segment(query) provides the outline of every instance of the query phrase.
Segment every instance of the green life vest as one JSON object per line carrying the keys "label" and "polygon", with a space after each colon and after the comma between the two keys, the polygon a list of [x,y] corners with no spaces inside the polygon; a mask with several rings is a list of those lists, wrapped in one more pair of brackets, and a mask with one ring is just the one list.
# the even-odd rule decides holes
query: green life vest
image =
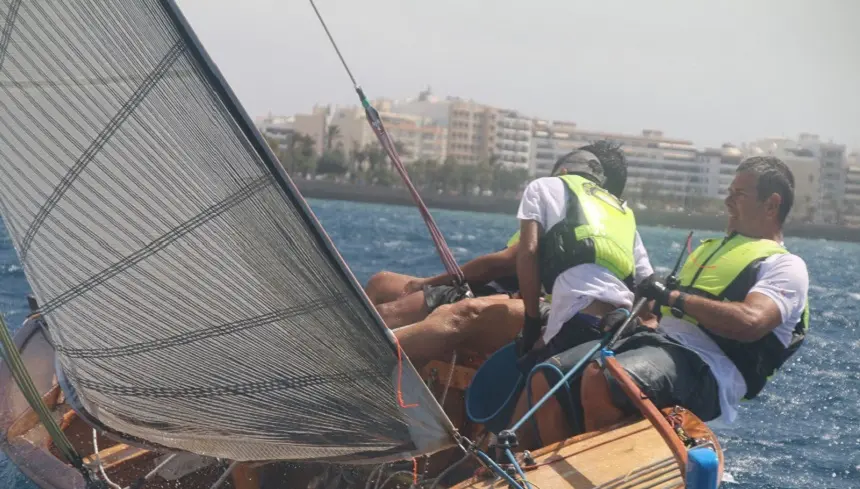
{"label": "green life vest", "polygon": [[[680,290],[690,294],[720,301],[742,302],[755,284],[761,263],[770,256],[789,253],[783,246],[771,240],[751,238],[734,233],[722,239],[707,239],[689,256],[678,277]],[[744,378],[747,386],[746,399],[751,399],[758,395],[768,380],[782,364],[798,350],[804,341],[809,324],[808,298],[800,321],[795,327],[789,345],[785,347],[773,332],[754,342],[743,342],[716,335],[705,328],[696,320],[688,315],[682,317],[686,321],[699,326],[721,349],[736,366]],[[670,309],[664,306],[660,310],[664,316],[670,315]]]}
{"label": "green life vest", "polygon": [[635,266],[634,251],[636,224],[633,211],[622,201],[604,189],[585,178],[577,175],[564,175],[559,177],[564,182],[568,199],[566,217],[546,232],[539,243],[541,281],[547,294],[551,294],[554,282],[561,273],[580,264],[593,263],[606,268],[632,289]]}
{"label": "green life vest", "polygon": [[508,240],[506,244],[506,248],[509,248],[519,242],[520,236],[520,232],[518,229],[513,236]]}

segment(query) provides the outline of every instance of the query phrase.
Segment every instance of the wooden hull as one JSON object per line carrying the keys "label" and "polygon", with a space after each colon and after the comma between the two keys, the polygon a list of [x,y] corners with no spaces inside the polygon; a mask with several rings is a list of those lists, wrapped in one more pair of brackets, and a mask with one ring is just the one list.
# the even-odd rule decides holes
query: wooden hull
{"label": "wooden hull", "polygon": [[[644,419],[620,424],[601,432],[584,434],[543,448],[533,453],[534,464],[525,466],[524,471],[528,482],[539,488],[554,488],[589,489],[599,487],[621,487],[625,489],[674,488],[684,487],[683,475],[673,454],[659,433],[649,421]],[[506,483],[499,480],[493,481],[481,476],[476,476],[453,487],[457,489],[473,489],[495,487],[507,487]],[[689,417],[687,429],[702,422]],[[722,467],[722,458],[720,454],[720,467]]]}
{"label": "wooden hull", "polygon": [[[625,477],[626,482],[617,487],[628,489],[651,487],[683,487],[681,471],[664,439],[649,421],[637,418],[597,433],[587,433],[541,449],[532,453],[536,464],[525,467],[527,479],[540,489],[563,488],[591,488]],[[46,432],[22,395],[6,366],[0,362],[0,447],[15,465],[41,489],[84,489],[84,481],[78,472],[63,461]],[[92,428],[65,403],[54,372],[54,352],[37,321],[17,332],[15,342],[39,392],[77,451],[90,463],[94,460]],[[369,478],[379,479],[378,474],[370,474],[374,467],[348,468],[316,463],[310,464],[237,464],[221,487],[229,489],[259,489],[364,487]],[[471,425],[466,421],[463,394],[476,368],[484,359],[463,354],[451,374],[451,363],[433,361],[421,371],[437,398],[445,396],[444,409],[463,435],[475,440],[482,434],[482,426]],[[109,478],[124,488],[144,476],[169,455],[125,444],[100,435],[97,439],[100,460]],[[209,489],[224,473],[230,463],[182,453],[164,474],[152,478],[143,487],[147,489]],[[485,470],[470,459],[438,487],[474,488],[506,485],[488,478]],[[418,460],[418,476],[433,478],[463,456],[459,449],[452,449]],[[709,439],[715,444],[722,468],[722,455],[714,434],[690,412],[683,411],[675,418],[691,437]],[[385,487],[406,487],[412,482],[411,463],[406,470]]]}

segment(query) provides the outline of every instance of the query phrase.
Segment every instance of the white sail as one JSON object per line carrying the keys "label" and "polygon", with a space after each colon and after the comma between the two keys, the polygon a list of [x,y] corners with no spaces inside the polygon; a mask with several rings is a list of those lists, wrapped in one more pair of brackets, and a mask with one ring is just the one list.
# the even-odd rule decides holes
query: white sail
{"label": "white sail", "polygon": [[87,414],[112,431],[158,445],[233,460],[334,459],[353,462],[405,458],[453,445],[451,424],[407,360],[399,361],[395,343],[308,208],[259,135],[172,2],[151,0],[4,1],[0,1],[0,209],[26,274],[46,318],[63,373]]}

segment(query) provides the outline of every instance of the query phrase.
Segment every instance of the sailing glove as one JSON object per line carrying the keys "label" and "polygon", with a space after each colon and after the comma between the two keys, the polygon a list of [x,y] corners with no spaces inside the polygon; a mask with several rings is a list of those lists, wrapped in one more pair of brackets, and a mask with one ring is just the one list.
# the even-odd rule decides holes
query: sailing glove
{"label": "sailing glove", "polygon": [[617,309],[603,316],[599,324],[599,328],[604,332],[609,332],[614,333],[624,322],[629,316],[629,312],[623,309]]}
{"label": "sailing glove", "polygon": [[640,283],[636,290],[636,294],[640,297],[644,297],[650,300],[654,300],[658,306],[664,306],[668,305],[669,297],[671,290],[665,286],[662,282],[657,279],[656,274],[653,274]]}
{"label": "sailing glove", "polygon": [[515,342],[516,351],[518,357],[522,357],[532,350],[532,349],[540,337],[543,324],[541,317],[531,317],[526,313],[523,327],[516,337]]}

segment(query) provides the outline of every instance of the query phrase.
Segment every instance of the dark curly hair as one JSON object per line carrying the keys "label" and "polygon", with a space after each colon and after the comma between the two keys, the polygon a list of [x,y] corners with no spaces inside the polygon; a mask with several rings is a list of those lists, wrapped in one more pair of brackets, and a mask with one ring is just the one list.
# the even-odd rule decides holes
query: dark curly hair
{"label": "dark curly hair", "polygon": [[622,144],[608,140],[599,140],[578,149],[588,151],[596,155],[602,164],[604,172],[605,180],[603,187],[609,192],[620,199],[626,185],[627,173],[627,162],[625,154],[621,149]]}

